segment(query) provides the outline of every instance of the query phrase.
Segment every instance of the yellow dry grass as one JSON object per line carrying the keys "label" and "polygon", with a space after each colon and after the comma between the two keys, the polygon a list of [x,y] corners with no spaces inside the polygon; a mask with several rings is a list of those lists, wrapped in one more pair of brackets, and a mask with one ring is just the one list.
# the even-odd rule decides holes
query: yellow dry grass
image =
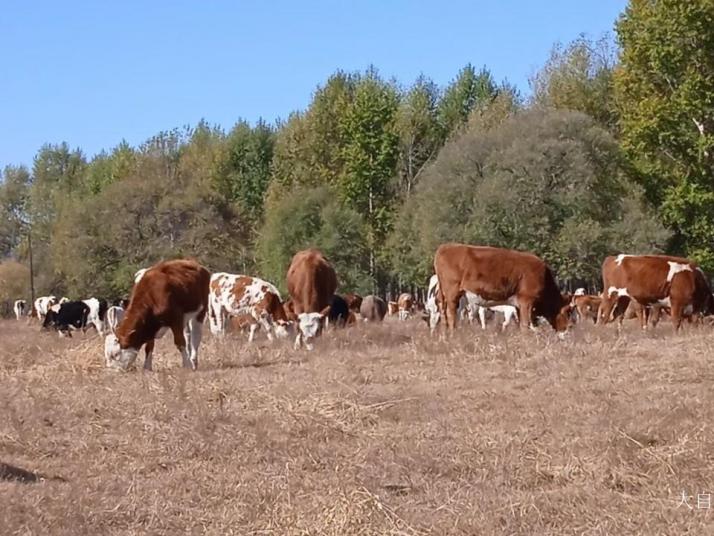
{"label": "yellow dry grass", "polygon": [[[0,533],[5,534],[281,534],[404,534],[710,534],[714,507],[705,508],[706,494],[714,493],[712,330],[687,326],[678,336],[666,324],[647,334],[629,326],[619,337],[614,329],[577,326],[569,339],[561,343],[549,329],[536,333],[509,330],[505,335],[466,328],[449,341],[429,338],[421,321],[358,327],[325,335],[313,353],[291,351],[289,343],[249,345],[237,336],[220,342],[206,335],[197,374],[180,369],[180,359],[167,337],[158,344],[153,373],[108,371],[102,366],[102,341],[95,335],[64,340],[17,321],[0,321]],[[680,506],[683,491],[690,504]]]}

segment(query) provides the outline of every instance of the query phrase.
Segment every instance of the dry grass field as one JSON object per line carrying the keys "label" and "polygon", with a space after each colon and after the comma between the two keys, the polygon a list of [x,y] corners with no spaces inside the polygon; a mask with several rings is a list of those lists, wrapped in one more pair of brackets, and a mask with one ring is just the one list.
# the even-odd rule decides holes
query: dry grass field
{"label": "dry grass field", "polygon": [[35,327],[9,320],[0,322],[0,534],[31,534],[237,534],[406,534],[712,534],[714,507],[705,503],[714,489],[714,370],[711,359],[714,331],[689,326],[678,336],[666,324],[644,334],[631,325],[619,337],[614,329],[579,326],[561,343],[549,328],[535,333],[462,330],[450,341],[429,338],[421,321],[358,327],[325,335],[314,352],[293,352],[288,343],[249,345],[237,336],[220,342],[206,335],[198,373],[184,371],[168,336],[158,344],[153,373],[121,373],[103,369],[101,340],[93,334],[64,341]]}

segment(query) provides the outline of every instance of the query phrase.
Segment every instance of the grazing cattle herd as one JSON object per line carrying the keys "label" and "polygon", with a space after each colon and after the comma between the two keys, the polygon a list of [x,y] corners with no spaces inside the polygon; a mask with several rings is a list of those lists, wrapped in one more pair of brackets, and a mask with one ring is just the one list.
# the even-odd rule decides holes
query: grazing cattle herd
{"label": "grazing cattle herd", "polygon": [[404,322],[419,312],[433,334],[443,319],[447,331],[454,330],[459,319],[472,323],[477,316],[482,329],[486,329],[487,316],[503,316],[502,331],[514,320],[522,327],[536,328],[539,322],[548,322],[561,337],[576,320],[605,324],[616,321],[619,328],[625,318],[638,317],[642,327],[655,326],[663,313],[670,315],[674,329],[680,330],[683,319],[694,322],[714,313],[714,298],[704,272],[689,259],[660,255],[621,255],[607,257],[602,264],[603,291],[598,295],[588,294],[582,287],[571,294],[562,293],[550,268],[536,255],[507,249],[450,243],[437,248],[424,304],[408,293],[401,293],[395,301],[386,301],[377,295],[337,294],[338,277],[328,260],[318,250],[308,249],[295,254],[285,276],[289,297],[284,302],[276,286],[256,277],[222,272],[212,273],[193,260],[168,260],[136,272],[130,298],[109,303],[99,298],[72,301],[50,295],[37,298],[29,311],[25,300],[17,299],[12,307],[16,319],[37,318],[44,329],[54,328],[62,336],[72,337],[72,331],[93,328],[105,338],[105,363],[109,367],[125,370],[131,367],[143,346],[145,370],[151,370],[154,341],[170,330],[185,367],[196,370],[205,317],[213,335],[223,336],[228,326],[249,330],[248,342],[252,342],[261,328],[269,341],[295,333],[294,347],[312,350],[316,339],[327,326],[339,328],[354,324],[358,318],[365,322],[380,322],[389,314]]}

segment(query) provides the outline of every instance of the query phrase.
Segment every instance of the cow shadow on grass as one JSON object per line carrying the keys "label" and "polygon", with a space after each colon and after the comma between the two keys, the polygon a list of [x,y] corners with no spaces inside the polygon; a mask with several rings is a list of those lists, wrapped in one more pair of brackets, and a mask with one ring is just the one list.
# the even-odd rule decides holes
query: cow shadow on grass
{"label": "cow shadow on grass", "polygon": [[66,479],[56,476],[49,476],[39,473],[31,471],[2,462],[0,462],[0,481],[11,481],[23,483],[35,483],[45,481],[53,481],[66,482]]}

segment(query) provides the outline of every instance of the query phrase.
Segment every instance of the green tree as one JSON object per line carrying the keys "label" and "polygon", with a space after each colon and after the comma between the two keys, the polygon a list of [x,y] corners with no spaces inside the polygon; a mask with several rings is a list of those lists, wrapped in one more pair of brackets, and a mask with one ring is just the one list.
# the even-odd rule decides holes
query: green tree
{"label": "green tree", "polygon": [[615,90],[620,114],[623,146],[636,169],[649,199],[660,208],[663,219],[674,231],[673,250],[698,260],[707,269],[714,270],[714,182],[714,10],[714,4],[709,0],[632,0],[618,22],[616,28],[621,51],[620,65],[615,74]]}
{"label": "green tree", "polygon": [[[563,278],[589,278],[596,281],[603,256],[618,251],[647,252],[660,251],[668,235],[645,209],[636,187],[627,181],[619,149],[613,137],[582,113],[561,111],[529,111],[515,114],[488,128],[473,122],[464,132],[447,143],[435,161],[425,172],[412,202],[400,214],[389,243],[400,248],[399,255],[405,259],[396,268],[413,283],[422,284],[431,272],[431,260],[437,245],[449,241],[505,247],[534,252],[544,257]],[[640,226],[637,230],[629,229],[630,224]]]}
{"label": "green tree", "polygon": [[271,178],[271,165],[273,158],[275,139],[275,129],[260,119],[253,128],[246,121],[239,121],[228,135],[215,164],[213,174],[217,189],[226,199],[239,205],[242,212],[249,216],[253,226],[257,226],[262,216],[265,197]]}
{"label": "green tree", "polygon": [[393,85],[384,82],[374,72],[370,72],[357,84],[354,99],[340,120],[341,134],[343,141],[342,154],[344,167],[338,179],[338,192],[344,204],[364,215],[369,228],[370,258],[370,273],[374,279],[378,276],[376,262],[380,247],[391,222],[393,203],[391,184],[397,164],[399,138],[395,127],[399,97]]}
{"label": "green tree", "polygon": [[606,36],[596,41],[591,40],[582,35],[577,39],[566,46],[558,44],[552,49],[549,59],[530,81],[533,94],[533,101],[536,105],[561,109],[581,111],[591,116],[600,124],[612,132],[616,131],[618,119],[614,94],[613,74],[617,59],[615,50],[610,37]]}
{"label": "green tree", "polygon": [[363,219],[357,211],[341,205],[327,187],[313,188],[303,188],[299,187],[267,207],[265,222],[256,245],[259,271],[263,277],[274,283],[284,292],[286,287],[285,276],[292,257],[297,251],[312,247],[320,249],[334,266],[338,275],[339,288],[345,291],[369,292],[372,288],[372,281],[369,273],[368,256],[367,229]]}
{"label": "green tree", "polygon": [[28,170],[22,166],[7,166],[0,176],[0,259],[17,252],[17,248],[25,234],[27,219],[27,203],[30,184],[30,176]]}
{"label": "green tree", "polygon": [[400,189],[403,196],[408,198],[426,163],[435,156],[442,144],[443,138],[437,112],[437,106],[439,98],[439,90],[433,82],[421,75],[402,98],[398,108],[396,126],[399,137],[399,151],[398,174],[400,181]]}
{"label": "green tree", "polygon": [[497,95],[497,86],[490,72],[484,66],[478,73],[471,64],[467,64],[458,74],[456,78],[445,89],[438,106],[438,115],[444,137],[448,137],[460,129],[467,121],[472,111],[478,106],[488,102]]}

